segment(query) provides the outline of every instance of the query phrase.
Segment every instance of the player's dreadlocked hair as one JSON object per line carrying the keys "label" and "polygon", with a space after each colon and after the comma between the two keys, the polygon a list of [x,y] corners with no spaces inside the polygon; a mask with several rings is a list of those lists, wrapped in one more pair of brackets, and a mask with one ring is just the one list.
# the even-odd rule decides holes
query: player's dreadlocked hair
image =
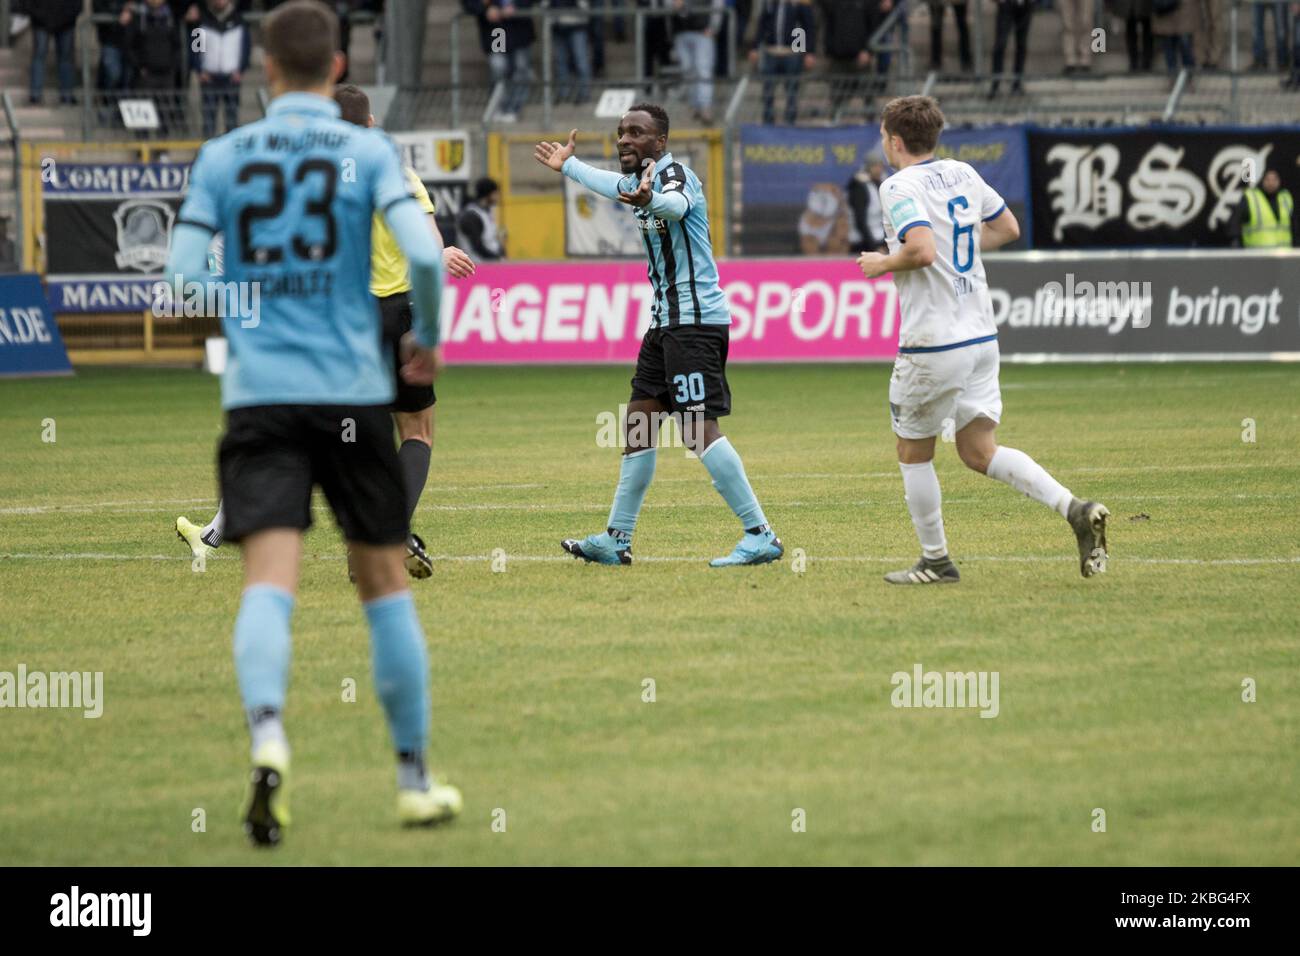
{"label": "player's dreadlocked hair", "polygon": [[666,138],[669,133],[670,126],[668,114],[660,105],[649,103],[639,103],[630,107],[627,112],[642,111],[654,118],[659,133]]}

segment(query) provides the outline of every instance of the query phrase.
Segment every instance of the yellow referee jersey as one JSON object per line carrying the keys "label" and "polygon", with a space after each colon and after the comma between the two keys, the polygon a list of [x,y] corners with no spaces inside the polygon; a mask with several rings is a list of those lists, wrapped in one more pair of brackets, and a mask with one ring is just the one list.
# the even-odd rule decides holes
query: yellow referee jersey
{"label": "yellow referee jersey", "polygon": [[[410,284],[408,263],[382,215],[376,211],[372,223],[371,254],[371,282],[370,289],[373,295],[381,298],[409,291]],[[419,202],[426,213],[435,214],[435,207],[417,173],[409,167],[403,167],[412,194]]]}

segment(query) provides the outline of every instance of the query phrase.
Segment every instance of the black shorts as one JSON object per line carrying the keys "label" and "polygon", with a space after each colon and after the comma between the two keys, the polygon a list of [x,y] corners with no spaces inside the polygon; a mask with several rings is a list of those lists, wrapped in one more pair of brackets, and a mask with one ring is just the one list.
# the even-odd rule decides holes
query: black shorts
{"label": "black shorts", "polygon": [[412,312],[409,294],[404,292],[378,299],[381,311],[383,347],[392,357],[396,390],[391,410],[398,412],[419,412],[436,404],[436,395],[432,385],[409,385],[401,377],[400,341],[403,335],[412,329]]}
{"label": "black shorts", "polygon": [[409,532],[405,482],[394,445],[392,420],[387,406],[264,405],[230,409],[226,416],[226,432],[219,445],[218,466],[225,521],[224,539],[236,541],[267,528],[306,529],[312,525],[311,504],[313,484],[322,488],[346,540],[376,545],[405,543]]}
{"label": "black shorts", "polygon": [[654,399],[672,411],[682,413],[702,413],[705,419],[715,419],[730,414],[731,398],[725,372],[729,341],[729,327],[722,325],[682,325],[673,327],[649,329],[644,336],[632,381],[631,401]]}

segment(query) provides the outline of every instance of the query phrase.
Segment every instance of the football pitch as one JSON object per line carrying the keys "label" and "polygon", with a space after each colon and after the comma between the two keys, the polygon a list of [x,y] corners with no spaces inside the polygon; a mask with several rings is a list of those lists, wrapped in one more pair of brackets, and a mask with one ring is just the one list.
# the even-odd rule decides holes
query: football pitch
{"label": "football pitch", "polygon": [[[559,553],[559,540],[604,528],[619,452],[599,444],[600,421],[627,398],[630,368],[452,369],[441,379],[433,466],[415,525],[438,560],[432,580],[412,583],[429,646],[433,683],[432,765],[464,790],[465,814],[444,830],[404,832],[395,825],[393,757],[371,681],[368,639],[329,512],[318,498],[294,619],[293,671],[285,721],[294,750],[293,824],[279,850],[253,851],[237,822],[249,756],[229,647],[242,576],[236,549],[223,547],[199,574],[171,528],[177,514],[205,522],[215,507],[213,454],[221,423],[217,380],[194,370],[84,369],[74,378],[0,382],[0,670],[103,672],[103,716],[90,720],[74,709],[0,709],[0,864],[981,864],[1264,865],[1300,863],[1300,365],[1003,366],[1003,442],[1031,454],[1076,494],[1105,501],[1111,511],[1109,573],[1081,579],[1073,536],[1057,514],[961,467],[951,444],[937,451],[948,539],[964,579],[957,587],[891,588],[881,573],[912,564],[919,550],[905,507],[885,406],[889,366],[733,366],[733,415],[723,423],[787,552],[780,564],[711,570],[706,559],[729,552],[740,530],[699,464],[679,448],[663,449],[635,540],[632,568],[587,567]],[[893,707],[893,674],[923,671],[998,673],[998,710]]]}

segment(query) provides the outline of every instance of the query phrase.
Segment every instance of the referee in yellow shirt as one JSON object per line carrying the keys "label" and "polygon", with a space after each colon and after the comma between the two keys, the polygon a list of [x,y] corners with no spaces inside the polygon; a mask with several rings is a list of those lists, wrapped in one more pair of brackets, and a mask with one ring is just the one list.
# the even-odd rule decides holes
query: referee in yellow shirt
{"label": "referee in yellow shirt", "polygon": [[[406,383],[397,371],[402,364],[399,351],[402,336],[412,329],[412,316],[408,264],[382,215],[376,212],[372,225],[370,290],[380,303],[384,346],[393,356],[396,391],[392,411],[401,442],[398,453],[407,486],[408,508],[412,522],[429,471],[433,433],[433,410],[437,397],[432,385],[417,386]],[[334,97],[341,110],[341,119],[368,128],[374,124],[368,96],[355,85],[343,85],[335,88]],[[426,578],[432,574],[432,564],[422,540],[413,532],[408,542],[407,571],[415,578]],[[430,226],[442,246],[442,239],[434,219],[435,207],[417,173],[408,167],[404,170],[413,194],[428,215]],[[474,262],[457,247],[444,247],[443,265],[452,277],[463,278],[474,274]]]}
{"label": "referee in yellow shirt", "polygon": [[[430,463],[433,432],[433,407],[437,399],[432,386],[410,386],[400,377],[400,341],[411,328],[409,267],[383,217],[377,212],[372,222],[371,292],[380,300],[384,345],[393,356],[396,391],[392,412],[401,440],[398,455],[407,486],[409,515],[411,520],[426,482]],[[224,532],[224,510],[221,506],[208,524],[200,528],[181,515],[175,522],[176,533],[190,548],[196,559],[222,544]],[[353,84],[336,87],[334,95],[343,119],[365,128],[375,125],[367,95]],[[405,565],[412,578],[428,578],[432,573],[432,564],[421,537],[411,533]],[[474,261],[457,247],[443,247],[443,266],[452,277],[464,278],[475,273]],[[414,169],[405,169],[413,193],[429,216],[428,222],[441,247],[443,241],[434,218],[435,207]],[[225,247],[219,235],[209,250],[209,271],[220,276]]]}

